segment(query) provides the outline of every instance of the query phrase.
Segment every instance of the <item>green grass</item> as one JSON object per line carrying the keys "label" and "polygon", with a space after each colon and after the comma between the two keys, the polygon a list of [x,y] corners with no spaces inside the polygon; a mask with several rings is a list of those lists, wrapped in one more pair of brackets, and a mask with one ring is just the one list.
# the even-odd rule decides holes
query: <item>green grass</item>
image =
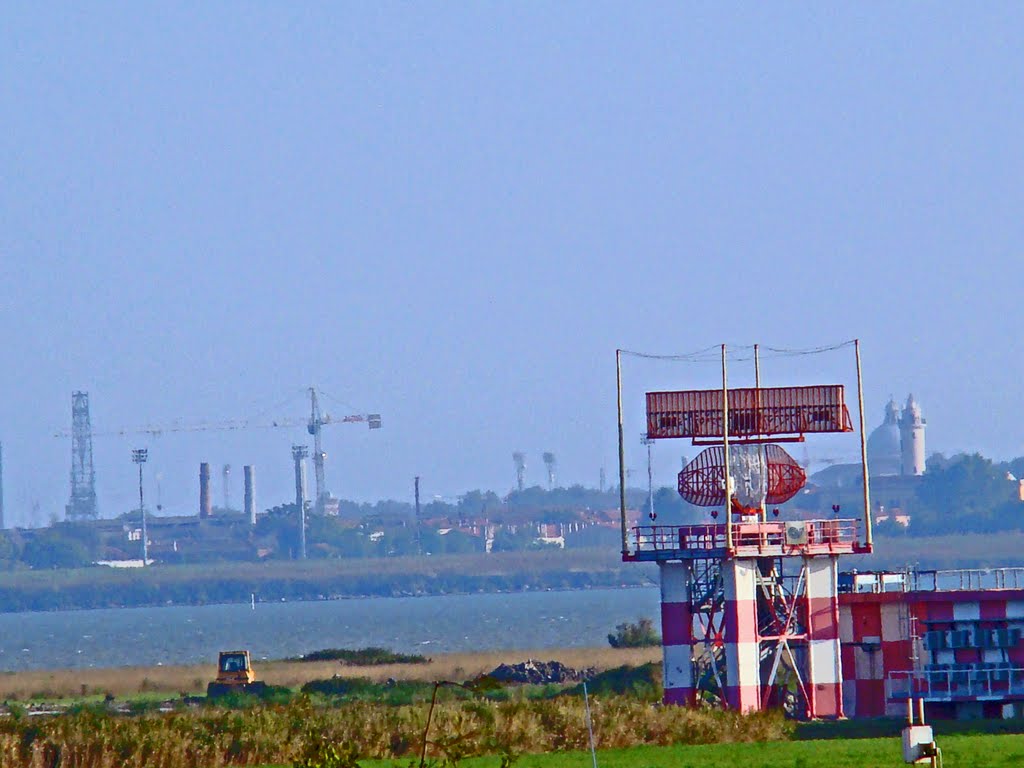
{"label": "green grass", "polygon": [[[739,743],[664,747],[650,746],[598,751],[599,768],[820,768],[892,768],[903,765],[899,736],[887,738],[812,740],[787,742]],[[974,768],[1017,768],[1024,765],[1024,735],[948,735],[937,738],[947,768],[962,766]],[[588,752],[562,752],[558,753],[522,755],[515,763],[515,768],[591,768],[591,758]],[[459,763],[460,768],[497,768],[501,759],[497,756],[467,759]],[[385,761],[359,760],[361,768],[408,768],[409,761]]]}

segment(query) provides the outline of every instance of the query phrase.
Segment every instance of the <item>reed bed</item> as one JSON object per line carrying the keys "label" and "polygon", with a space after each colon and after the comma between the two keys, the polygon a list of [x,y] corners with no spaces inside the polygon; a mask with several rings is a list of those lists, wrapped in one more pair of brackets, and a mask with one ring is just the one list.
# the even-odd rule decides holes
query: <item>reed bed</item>
{"label": "reed bed", "polygon": [[[323,751],[326,746],[340,747],[356,759],[413,759],[418,756],[427,716],[427,705],[391,707],[371,702],[319,708],[304,696],[283,707],[260,707],[244,711],[203,710],[131,717],[115,716],[94,708],[55,717],[8,717],[0,722],[0,765],[12,768],[208,768],[294,763]],[[519,754],[584,749],[588,743],[583,703],[578,697],[563,697],[551,700],[451,700],[438,703],[431,726],[427,753],[433,762],[453,765],[470,756],[502,754],[504,764],[511,764]],[[619,748],[647,744],[663,745],[776,740],[790,738],[792,725],[775,715],[739,715],[727,712],[652,705],[627,696],[592,697],[591,704],[595,738],[600,748]]]}
{"label": "reed bed", "polygon": [[[311,680],[331,677],[335,675],[363,677],[379,682],[389,679],[426,681],[445,680],[463,681],[490,671],[502,663],[517,663],[527,659],[556,660],[575,668],[595,667],[599,671],[625,665],[637,665],[660,659],[660,649],[577,648],[573,649],[520,650],[439,655],[424,664],[393,664],[370,667],[349,666],[336,662],[254,661],[258,677],[272,685],[296,688]],[[0,673],[0,700],[61,700],[110,695],[120,698],[152,693],[174,698],[181,693],[201,693],[216,674],[215,664],[204,665],[31,671]]]}

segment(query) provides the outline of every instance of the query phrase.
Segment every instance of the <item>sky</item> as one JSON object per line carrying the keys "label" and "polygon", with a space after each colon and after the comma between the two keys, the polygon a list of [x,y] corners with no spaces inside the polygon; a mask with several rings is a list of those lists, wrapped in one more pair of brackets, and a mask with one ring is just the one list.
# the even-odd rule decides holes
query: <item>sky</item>
{"label": "sky", "polygon": [[[76,389],[90,394],[100,514],[109,517],[130,509],[137,493],[131,447],[149,447],[146,486],[168,513],[191,514],[197,509],[197,464],[219,467],[231,463],[234,504],[241,499],[241,465],[255,464],[260,508],[287,501],[293,493],[290,445],[308,439],[302,428],[109,437],[98,433],[132,426],[305,416],[304,388],[314,384],[331,395],[330,413],[381,413],[382,430],[340,424],[324,429],[329,490],[347,499],[410,498],[418,474],[426,497],[451,499],[475,487],[507,491],[514,484],[513,450],[527,453],[527,482],[544,483],[542,451],[557,454],[557,483],[594,485],[616,471],[615,348],[670,354],[726,344],[803,349],[861,339],[868,428],[880,422],[886,400],[913,392],[928,419],[927,451],[977,450],[999,459],[1023,454],[1020,255],[1022,239],[1024,8],[1011,3],[560,3],[21,3],[0,9],[0,371],[0,433],[7,524],[29,525],[64,516],[70,459],[70,397]],[[716,386],[715,364],[654,363],[629,357],[623,370],[629,467],[644,472],[642,394],[646,389]],[[765,384],[854,383],[850,348],[815,357],[765,359]],[[676,440],[653,446],[655,484],[673,484],[681,454],[696,450]],[[857,441],[806,444],[811,457],[855,457]],[[752,384],[750,364],[736,361],[729,380]]]}

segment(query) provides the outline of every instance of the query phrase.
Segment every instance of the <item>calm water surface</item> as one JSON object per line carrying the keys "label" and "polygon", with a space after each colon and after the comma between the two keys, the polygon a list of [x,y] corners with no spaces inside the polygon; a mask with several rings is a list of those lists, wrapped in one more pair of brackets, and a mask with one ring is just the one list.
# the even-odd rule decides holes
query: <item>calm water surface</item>
{"label": "calm water surface", "polygon": [[512,648],[529,649],[602,646],[616,624],[643,616],[657,618],[659,597],[657,588],[395,598],[373,598],[315,602],[258,603],[253,611],[249,605],[229,605],[0,614],[0,670],[209,663],[221,649],[248,648],[256,658],[281,658],[329,647],[383,646],[398,651],[431,654]]}

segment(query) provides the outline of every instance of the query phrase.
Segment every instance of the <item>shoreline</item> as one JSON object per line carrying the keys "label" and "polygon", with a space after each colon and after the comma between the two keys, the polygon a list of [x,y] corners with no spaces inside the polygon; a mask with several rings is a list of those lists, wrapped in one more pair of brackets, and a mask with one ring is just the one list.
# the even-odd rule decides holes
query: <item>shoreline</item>
{"label": "shoreline", "polygon": [[[482,595],[517,595],[529,593],[560,593],[614,591],[638,589],[659,589],[656,582],[613,585],[589,585],[578,587],[526,587],[519,589],[435,592],[424,592],[415,594],[355,595],[340,595],[309,598],[286,598],[261,600],[257,594],[256,606],[264,606],[294,603],[308,604],[332,602],[372,600],[425,599]],[[176,603],[168,602],[148,604],[95,607],[78,607],[35,610],[0,610],[0,616],[39,615],[51,615],[57,613],[76,613],[108,610],[113,611],[195,608],[250,606],[250,600],[229,601]]]}
{"label": "shoreline", "polygon": [[262,602],[304,602],[383,597],[415,597],[648,586],[656,583],[653,569],[622,563],[619,553],[594,548],[553,552],[544,551],[419,558],[320,560],[259,563],[220,563],[207,566],[187,565],[158,566],[128,572],[96,567],[83,569],[42,571],[22,570],[0,573],[0,605],[5,613],[40,612],[118,608],[247,604],[255,593]]}

